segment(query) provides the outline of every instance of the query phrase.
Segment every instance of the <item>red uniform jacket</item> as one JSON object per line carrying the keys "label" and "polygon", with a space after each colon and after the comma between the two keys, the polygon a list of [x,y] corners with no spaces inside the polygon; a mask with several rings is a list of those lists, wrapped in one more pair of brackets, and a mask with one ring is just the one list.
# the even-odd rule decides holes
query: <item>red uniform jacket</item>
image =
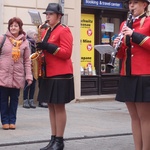
{"label": "red uniform jacket", "polygon": [[[131,75],[150,75],[150,17],[146,17],[148,18],[145,18],[144,23],[142,23],[142,18],[137,19],[133,24],[133,34],[131,38]],[[122,75],[126,75],[126,65],[125,67],[127,55],[126,50],[127,48],[125,44],[124,40],[123,38],[123,42],[120,49],[119,50],[117,54],[117,57],[122,60],[121,76]],[[122,28],[124,23],[122,23],[121,28]]]}
{"label": "red uniform jacket", "polygon": [[[58,75],[71,74],[73,74],[73,70],[71,58],[73,42],[73,38],[71,32],[69,28],[61,24],[60,24],[53,30],[52,31],[48,40],[48,43],[54,44],[59,47],[58,48],[53,54],[51,54],[45,50],[44,51],[46,66],[46,77],[50,77]],[[48,29],[42,34],[42,38],[44,37]]]}

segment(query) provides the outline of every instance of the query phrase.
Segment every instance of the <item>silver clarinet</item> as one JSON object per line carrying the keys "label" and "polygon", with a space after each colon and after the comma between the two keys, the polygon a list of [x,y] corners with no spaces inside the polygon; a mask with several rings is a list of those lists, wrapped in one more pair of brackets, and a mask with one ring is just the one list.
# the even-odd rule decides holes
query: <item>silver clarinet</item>
{"label": "silver clarinet", "polygon": [[[108,67],[113,68],[114,68],[114,66],[116,55],[121,45],[123,37],[124,37],[122,29],[118,36],[118,40],[119,39],[117,44],[115,45],[114,50],[111,54],[111,57],[109,63],[107,65]],[[128,26],[131,22],[132,21],[132,17],[133,11],[129,11],[127,17],[127,19],[124,25],[124,26]]]}

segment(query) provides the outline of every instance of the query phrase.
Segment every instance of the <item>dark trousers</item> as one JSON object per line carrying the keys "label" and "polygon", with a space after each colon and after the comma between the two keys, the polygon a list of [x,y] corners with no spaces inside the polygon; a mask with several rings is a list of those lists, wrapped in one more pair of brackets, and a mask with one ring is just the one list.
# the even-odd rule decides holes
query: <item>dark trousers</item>
{"label": "dark trousers", "polygon": [[18,101],[20,92],[20,89],[12,88],[2,87],[0,88],[1,92],[1,120],[2,124],[15,124],[16,122],[16,118],[18,105]]}
{"label": "dark trousers", "polygon": [[[42,77],[39,77],[38,80],[38,88],[40,88]],[[41,101],[40,103],[39,101],[39,105],[42,105]]]}
{"label": "dark trousers", "polygon": [[30,86],[26,86],[28,85],[27,81],[26,81],[23,93],[23,100],[29,99],[33,99],[34,97],[35,89],[36,81],[33,77],[33,81],[31,85]]}

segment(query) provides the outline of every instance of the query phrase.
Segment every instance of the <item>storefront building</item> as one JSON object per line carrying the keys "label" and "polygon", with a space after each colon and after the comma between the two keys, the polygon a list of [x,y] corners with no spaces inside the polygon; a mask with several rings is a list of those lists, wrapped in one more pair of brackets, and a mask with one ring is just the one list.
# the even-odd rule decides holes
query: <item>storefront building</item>
{"label": "storefront building", "polygon": [[[121,21],[127,20],[128,15],[128,6],[125,0],[82,0],[81,7],[81,38],[80,42],[81,60],[81,95],[94,95],[111,94],[115,94],[118,87],[119,80],[120,62],[118,59],[112,59],[111,55],[113,54],[114,50],[112,47],[113,40],[118,34]],[[91,76],[91,69],[93,73]]]}
{"label": "storefront building", "polygon": [[[82,30],[81,35],[83,34],[85,27],[88,31],[90,27],[92,34],[93,38],[94,39],[90,40],[88,40],[92,37],[87,35],[86,37],[85,37],[81,39],[81,51],[86,51],[83,53],[81,53],[81,64],[85,71],[86,73],[86,70],[89,63],[92,67],[92,71],[94,67],[94,75],[85,75],[81,76],[81,94],[84,95],[93,95],[110,94],[115,94],[118,86],[119,78],[119,62],[116,58],[114,65],[114,68],[108,66],[111,56],[112,51],[113,53],[113,49],[111,46],[115,37],[118,35],[120,23],[127,18],[127,11],[128,11],[127,7],[123,1],[117,2],[118,1],[111,2],[113,1],[107,1],[101,0],[103,1],[93,0],[84,0],[82,1],[81,10],[81,32]],[[86,57],[84,57],[84,53],[88,51],[89,54],[89,50],[86,47],[86,45],[90,45],[90,43],[93,48],[91,51],[93,51],[91,55]],[[99,45],[99,49],[94,48],[94,44],[95,45]],[[91,59],[87,59],[90,58],[91,56]],[[87,37],[86,41],[85,39]]]}
{"label": "storefront building", "polygon": [[24,30],[26,31],[30,28],[37,28],[32,23],[28,11],[34,9],[38,10],[44,23],[45,19],[45,15],[42,14],[45,10],[49,2],[53,2],[60,3],[63,7],[65,16],[64,21],[70,28],[72,32],[74,40],[73,47],[73,53],[72,57],[74,69],[75,83],[75,93],[76,99],[84,99],[84,96],[89,95],[95,95],[99,96],[103,94],[113,94],[116,92],[119,80],[119,71],[120,67],[119,62],[116,58],[113,69],[108,67],[107,63],[109,62],[111,53],[101,53],[94,48],[95,45],[101,45],[100,49],[109,50],[112,44],[113,40],[117,35],[119,30],[120,23],[127,18],[127,7],[124,2],[124,0],[50,0],[31,0],[33,1],[25,0],[13,0],[1,0],[0,3],[1,14],[0,15],[0,34],[6,33],[7,29],[7,24],[9,19],[15,16],[19,17],[23,20],[24,26]]}

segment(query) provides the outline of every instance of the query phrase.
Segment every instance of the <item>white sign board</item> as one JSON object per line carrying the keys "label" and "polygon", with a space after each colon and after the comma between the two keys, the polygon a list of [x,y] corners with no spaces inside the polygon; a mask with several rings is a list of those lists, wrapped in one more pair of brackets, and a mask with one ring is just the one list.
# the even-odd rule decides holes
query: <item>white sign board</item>
{"label": "white sign board", "polygon": [[105,23],[105,29],[104,27],[103,31],[108,32],[114,32],[114,24],[112,23]]}

